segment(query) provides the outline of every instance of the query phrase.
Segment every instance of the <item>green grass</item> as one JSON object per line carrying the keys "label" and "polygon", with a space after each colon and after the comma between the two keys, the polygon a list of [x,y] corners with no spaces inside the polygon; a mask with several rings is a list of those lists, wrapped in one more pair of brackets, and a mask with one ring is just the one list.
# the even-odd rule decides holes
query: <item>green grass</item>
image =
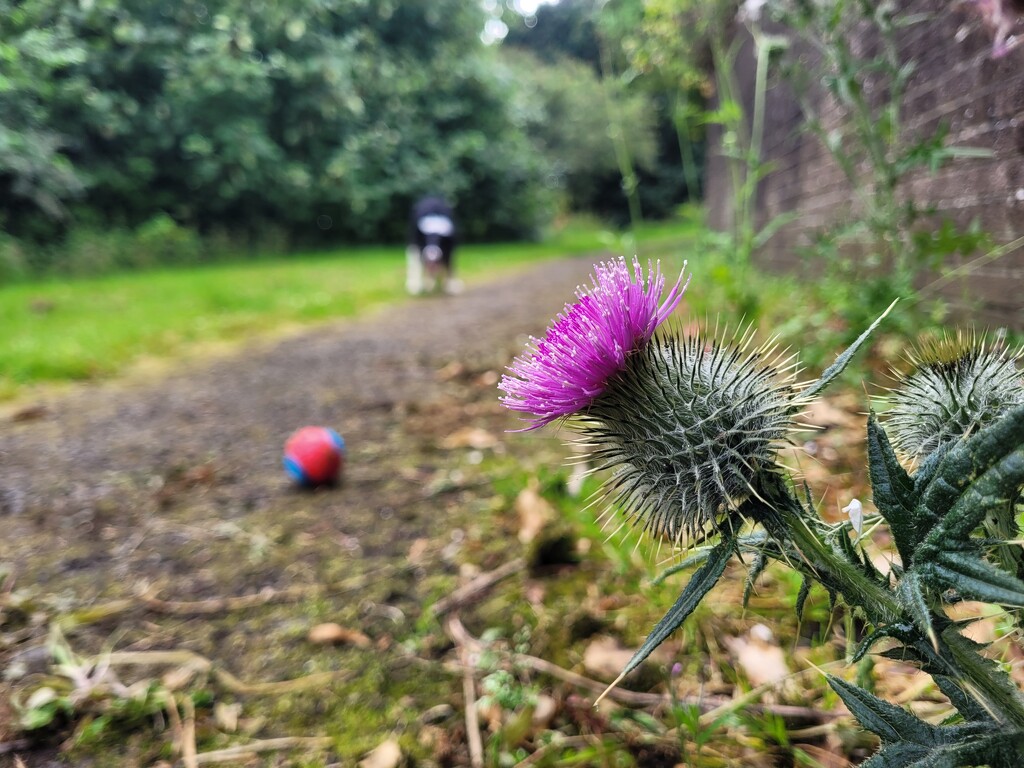
{"label": "green grass", "polygon": [[[205,345],[223,343],[333,319],[353,317],[379,306],[404,300],[404,249],[400,246],[358,248],[263,258],[256,261],[117,274],[87,279],[21,283],[0,287],[0,401],[14,399],[30,386],[116,376],[141,359],[169,359]],[[528,244],[467,245],[459,251],[459,274],[469,283],[492,277],[496,272],[559,256],[606,250],[622,252],[621,240],[592,222],[575,220],[542,243]],[[655,224],[641,231],[640,240],[654,250],[696,235],[696,223]]]}

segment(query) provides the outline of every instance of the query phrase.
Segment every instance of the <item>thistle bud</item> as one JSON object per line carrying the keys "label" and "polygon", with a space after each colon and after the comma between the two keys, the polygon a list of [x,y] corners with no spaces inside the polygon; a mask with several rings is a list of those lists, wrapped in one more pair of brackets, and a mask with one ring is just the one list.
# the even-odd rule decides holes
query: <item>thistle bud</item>
{"label": "thistle bud", "polygon": [[723,517],[750,496],[755,475],[776,469],[776,454],[787,432],[796,399],[790,368],[769,344],[749,351],[750,332],[730,343],[706,342],[696,336],[665,338],[652,343],[630,359],[625,369],[611,381],[580,422],[580,430],[597,466],[613,471],[605,490],[611,501],[645,530],[679,544],[717,526]]}
{"label": "thistle bud", "polygon": [[909,461],[920,461],[942,446],[967,436],[991,423],[1015,406],[1024,403],[1024,381],[1017,367],[1021,349],[1011,351],[987,345],[983,337],[958,335],[954,338],[946,337],[922,343],[907,356],[913,367],[909,374],[897,376],[897,384],[887,397],[890,407],[885,417],[886,429],[895,448]]}

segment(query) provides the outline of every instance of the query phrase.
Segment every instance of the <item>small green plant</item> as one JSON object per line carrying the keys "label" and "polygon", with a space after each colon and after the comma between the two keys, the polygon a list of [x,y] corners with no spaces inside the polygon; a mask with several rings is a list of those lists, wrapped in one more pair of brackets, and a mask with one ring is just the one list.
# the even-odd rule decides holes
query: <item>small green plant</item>
{"label": "small green plant", "polygon": [[722,253],[728,254],[735,277],[732,281],[731,303],[740,315],[752,319],[758,317],[759,297],[749,277],[754,253],[767,242],[778,229],[793,219],[791,213],[782,214],[763,224],[758,223],[757,206],[759,185],[774,169],[774,164],[763,159],[763,146],[769,65],[788,44],[785,38],[764,32],[758,14],[741,13],[740,17],[752,38],[755,63],[753,103],[748,114],[736,75],[737,65],[743,42],[739,36],[728,37],[735,6],[728,3],[715,3],[707,21],[707,37],[713,62],[717,107],[703,115],[704,122],[721,126],[720,151],[726,160],[731,198],[731,214],[723,241],[717,244]]}
{"label": "small green plant", "polygon": [[[1012,609],[1024,606],[1024,587],[1015,558],[1000,558],[1005,547],[1019,554],[1017,522],[1024,482],[1024,381],[1017,366],[1023,352],[986,348],[982,340],[967,336],[919,348],[914,371],[896,387],[891,415],[885,423],[873,414],[867,424],[868,467],[877,514],[865,515],[860,501],[848,505],[849,519],[831,524],[818,514],[806,490],[792,480],[776,456],[788,422],[840,375],[889,311],[884,312],[814,383],[796,386],[788,363],[743,333],[726,339],[695,333],[655,337],[655,330],[676,308],[686,287],[680,278],[662,301],[664,279],[654,267],[645,278],[639,265],[619,260],[596,266],[595,280],[512,365],[500,384],[507,407],[531,415],[532,429],[560,419],[578,431],[596,466],[609,472],[607,500],[660,542],[682,549],[702,544],[686,561],[697,570],[613,685],[638,666],[687,619],[723,576],[734,555],[749,566],[751,582],[774,560],[792,567],[804,580],[795,608],[799,616],[812,587],[817,584],[869,627],[850,653],[854,665],[873,652],[920,666],[949,700],[954,713],[941,726],[927,722],[842,677],[827,675],[828,683],[864,727],[881,737],[881,748],[868,766],[1019,766],[1024,753],[1024,697],[1005,670],[983,654],[984,647],[965,637],[943,608],[951,601],[977,600]],[[864,549],[864,524],[887,527],[895,548],[892,572],[880,572]]]}
{"label": "small green plant", "polygon": [[47,645],[53,659],[52,673],[43,684],[33,687],[23,703],[14,702],[19,713],[19,726],[26,733],[40,732],[64,723],[74,723],[74,733],[70,742],[79,745],[97,741],[118,728],[132,728],[143,722],[157,722],[173,701],[165,689],[156,680],[145,680],[129,686],[120,681],[102,655],[92,660],[75,654],[57,623],[51,626]]}

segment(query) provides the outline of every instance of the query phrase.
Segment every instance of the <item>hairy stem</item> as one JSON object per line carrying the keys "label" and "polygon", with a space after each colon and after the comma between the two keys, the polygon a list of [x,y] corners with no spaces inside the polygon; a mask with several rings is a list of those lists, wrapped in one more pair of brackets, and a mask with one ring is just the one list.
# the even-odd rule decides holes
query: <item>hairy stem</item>
{"label": "hairy stem", "polygon": [[795,549],[803,561],[792,564],[833,591],[842,595],[848,604],[862,610],[870,622],[877,627],[897,626],[902,628],[895,636],[907,636],[907,642],[926,658],[930,666],[941,668],[944,675],[955,680],[998,721],[1024,728],[1024,698],[997,665],[981,656],[974,647],[952,627],[930,640],[921,634],[891,588],[869,577],[863,568],[851,562],[822,538],[782,478],[776,475],[765,475],[760,478],[762,485],[757,490],[762,499],[747,501],[742,511],[754,517],[782,547]]}

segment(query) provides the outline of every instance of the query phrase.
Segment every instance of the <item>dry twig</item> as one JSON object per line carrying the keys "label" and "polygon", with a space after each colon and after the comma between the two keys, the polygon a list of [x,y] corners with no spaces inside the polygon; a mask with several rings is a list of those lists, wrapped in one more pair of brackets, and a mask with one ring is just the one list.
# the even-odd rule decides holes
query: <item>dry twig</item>
{"label": "dry twig", "polygon": [[[730,708],[744,708],[748,711],[770,713],[788,720],[819,723],[846,716],[846,711],[824,711],[804,706],[756,703],[752,700],[776,686],[774,682],[754,689],[740,698],[718,697],[687,697],[674,700],[681,704],[700,707],[703,713],[712,713],[713,717]],[[589,678],[537,657],[494,649],[498,653],[505,655],[514,665],[525,667],[560,680],[576,687],[599,693],[606,689],[606,684]],[[646,708],[654,708],[669,704],[673,699],[666,693],[649,693],[634,691],[617,687],[608,692],[608,697],[624,704]],[[445,623],[449,634],[456,646],[470,648],[479,652],[485,646],[480,640],[472,636],[458,618],[453,616]],[[807,669],[794,674],[801,675]]]}
{"label": "dry twig", "polygon": [[328,737],[283,737],[281,738],[262,740],[208,752],[196,754],[196,765],[200,766],[255,758],[260,753],[298,749],[325,751],[332,747],[332,740]]}
{"label": "dry twig", "polygon": [[456,645],[462,669],[465,719],[471,768],[483,768],[484,762],[483,746],[476,707],[475,686],[474,676],[476,669],[469,654],[480,644],[468,632],[462,624],[457,615],[453,615],[444,623],[449,636]]}
{"label": "dry twig", "polygon": [[182,747],[181,751],[184,768],[198,768],[195,726],[195,711],[193,702],[189,696],[181,696],[181,703],[184,714],[182,721]]}
{"label": "dry twig", "polygon": [[183,650],[168,651],[112,652],[104,658],[111,666],[126,665],[173,665],[199,673],[208,673],[213,675],[221,686],[230,692],[242,695],[269,695],[301,691],[338,681],[350,679],[355,673],[351,670],[345,670],[317,673],[289,680],[271,682],[249,683],[241,680],[225,670],[218,667],[209,659],[191,651]]}
{"label": "dry twig", "polygon": [[524,569],[527,563],[521,558],[517,558],[506,563],[495,570],[483,573],[467,584],[457,589],[450,595],[434,604],[432,611],[433,615],[439,618],[452,611],[462,607],[480,597],[496,584],[502,580]]}

